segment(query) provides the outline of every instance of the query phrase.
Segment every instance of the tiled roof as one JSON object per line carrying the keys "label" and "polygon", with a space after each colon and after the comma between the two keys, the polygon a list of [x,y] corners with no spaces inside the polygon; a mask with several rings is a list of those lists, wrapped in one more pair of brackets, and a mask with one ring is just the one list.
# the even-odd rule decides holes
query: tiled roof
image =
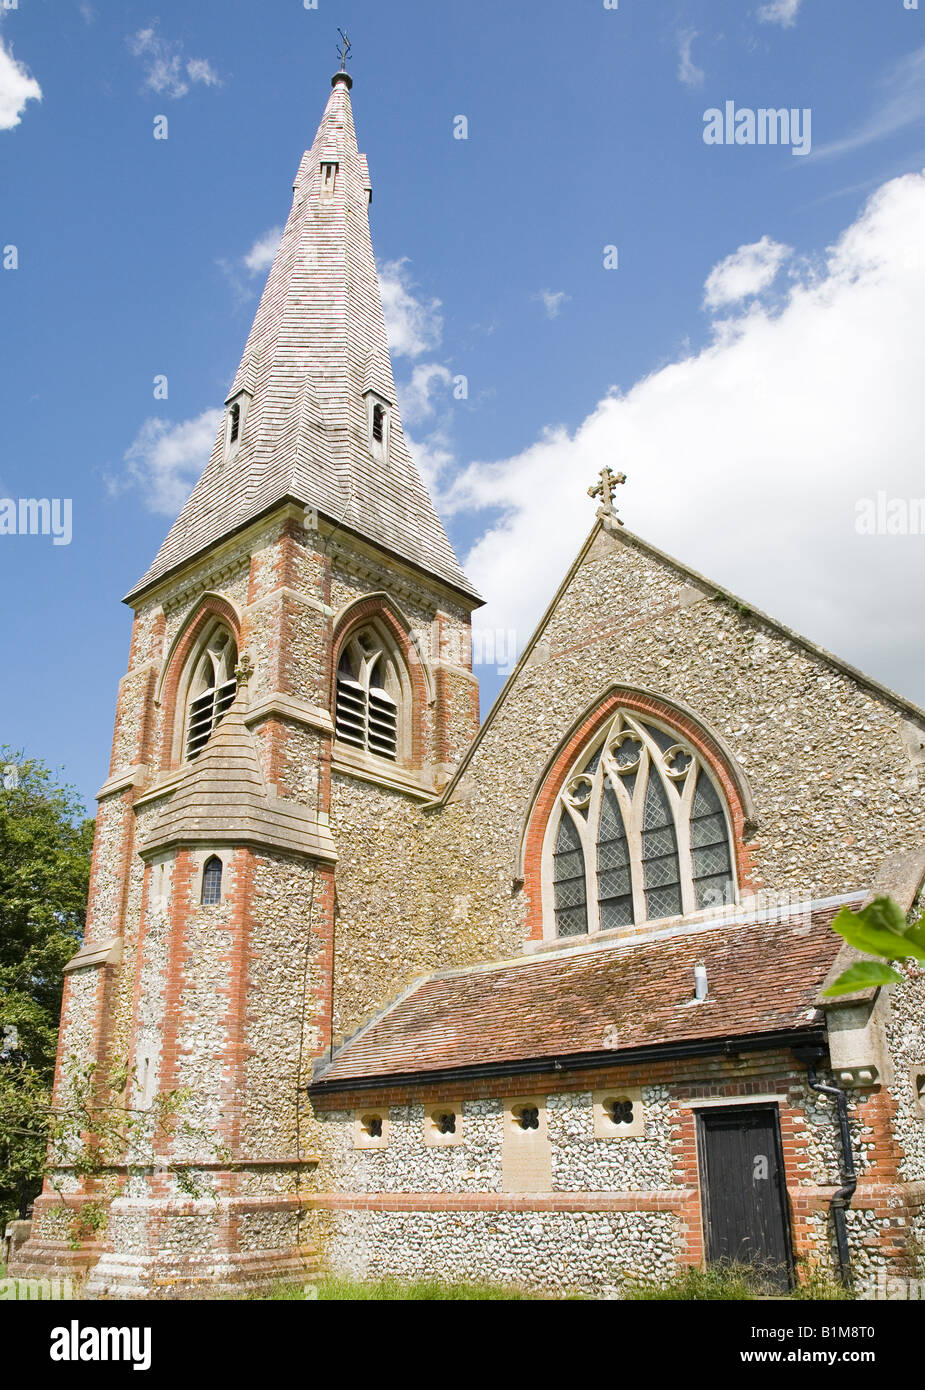
{"label": "tiled roof", "polygon": [[[396,397],[368,219],[369,178],[365,156],[358,154],[348,86],[336,80],[312,148],[303,156],[294,187],[293,204],[231,392],[251,391],[237,454],[224,462],[224,420],[208,465],[150,567],[128,597],[129,601],[167,573],[289,497],[379,544],[479,601],[478,596],[461,569],[405,443],[397,406],[393,406],[389,464],[378,463],[369,452],[366,391],[370,387],[393,403]],[[334,196],[321,198],[320,172],[322,156],[339,162]]]}
{"label": "tiled roof", "polygon": [[[625,940],[606,948],[548,955],[429,976],[348,1041],[315,1080],[335,1088],[338,1082],[425,1073],[481,1065],[612,1051],[615,1062],[623,1051],[665,1044],[806,1029],[819,1018],[814,1012],[816,995],[842,942],[829,928],[838,906],[827,905],[777,921],[739,921],[644,941]],[[700,961],[707,967],[708,999],[694,1003],[694,966]]]}

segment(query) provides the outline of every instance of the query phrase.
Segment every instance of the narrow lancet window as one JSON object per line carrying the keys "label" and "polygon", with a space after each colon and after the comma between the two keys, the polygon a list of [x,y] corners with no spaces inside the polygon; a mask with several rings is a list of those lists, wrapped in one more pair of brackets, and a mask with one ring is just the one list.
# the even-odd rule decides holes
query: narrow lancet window
{"label": "narrow lancet window", "polygon": [[206,862],[203,869],[201,899],[202,905],[217,905],[221,900],[222,878],[223,867],[221,859],[216,856],[211,856]]}
{"label": "narrow lancet window", "polygon": [[585,934],[588,930],[587,919],[585,871],[584,855],[578,830],[567,812],[563,812],[554,853],[554,886],[557,935],[562,938]]}

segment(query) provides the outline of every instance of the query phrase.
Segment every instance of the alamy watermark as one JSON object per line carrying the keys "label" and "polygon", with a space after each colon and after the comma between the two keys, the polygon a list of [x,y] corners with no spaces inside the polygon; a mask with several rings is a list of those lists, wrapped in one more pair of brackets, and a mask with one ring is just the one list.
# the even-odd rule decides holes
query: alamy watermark
{"label": "alamy watermark", "polygon": [[72,499],[24,498],[0,498],[0,537],[16,535],[34,535],[51,536],[53,545],[70,545],[72,537]]}
{"label": "alamy watermark", "polygon": [[703,113],[704,126],[703,140],[706,145],[790,145],[792,155],[801,156],[810,154],[812,142],[811,134],[812,118],[811,108],[737,108],[735,101],[727,100],[722,108],[710,108]]}
{"label": "alamy watermark", "polygon": [[855,531],[860,535],[925,535],[925,498],[911,498],[891,497],[883,490],[879,490],[874,498],[865,497],[858,500],[855,505]]}
{"label": "alamy watermark", "polygon": [[68,1278],[42,1279],[8,1277],[0,1281],[0,1301],[54,1301],[71,1300],[77,1297],[77,1292],[73,1281]]}
{"label": "alamy watermark", "polygon": [[889,1275],[883,1270],[879,1270],[874,1280],[865,1284],[862,1289],[862,1296],[880,1301],[925,1301],[925,1279]]}

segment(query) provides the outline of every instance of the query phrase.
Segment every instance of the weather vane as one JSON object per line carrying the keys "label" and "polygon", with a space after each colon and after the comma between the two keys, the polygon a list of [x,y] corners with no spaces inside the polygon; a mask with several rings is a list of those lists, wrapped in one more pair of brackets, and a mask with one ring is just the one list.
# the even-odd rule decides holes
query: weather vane
{"label": "weather vane", "polygon": [[601,470],[598,483],[588,489],[588,495],[593,498],[600,498],[602,505],[601,510],[605,510],[612,515],[619,525],[623,525],[622,520],[617,516],[614,506],[614,494],[616,486],[626,483],[626,475],[622,471],[616,474],[608,466]]}
{"label": "weather vane", "polygon": [[337,47],[337,54],[341,61],[340,71],[346,72],[346,63],[350,54],[352,46],[351,42],[342,29],[338,28],[338,32],[343,43]]}

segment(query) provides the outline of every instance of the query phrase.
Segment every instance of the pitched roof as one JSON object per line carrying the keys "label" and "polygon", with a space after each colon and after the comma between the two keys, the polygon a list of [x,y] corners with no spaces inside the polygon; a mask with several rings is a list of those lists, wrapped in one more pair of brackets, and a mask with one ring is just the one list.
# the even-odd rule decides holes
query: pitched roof
{"label": "pitched roof", "polygon": [[254,740],[243,720],[247,707],[243,686],[234,702],[199,755],[194,760],[144,839],[140,849],[144,854],[173,845],[241,843],[334,861],[337,857],[330,831],[304,806],[269,794],[258,762]]}
{"label": "pitched roof", "polygon": [[701,589],[706,597],[716,597],[725,601],[735,610],[777,633],[786,640],[900,711],[911,721],[919,725],[925,724],[925,709],[786,625],[779,620],[747,603],[739,596],[644,539],[613,519],[614,514],[601,506],[589,535],[567,571],[521,652],[518,659],[440,796],[442,804],[450,801],[503,708],[508,696],[515,688],[522,670],[527,666],[550,620],[601,534],[607,534],[615,541],[645,553],[684,576],[693,587]]}
{"label": "pitched roof", "polygon": [[[553,954],[432,975],[419,983],[338,1050],[313,1084],[334,1090],[341,1083],[398,1076],[417,1076],[468,1067],[606,1053],[617,1063],[624,1051],[666,1044],[804,1030],[821,1021],[815,1010],[818,991],[842,943],[829,926],[840,904],[830,903],[770,921],[739,919],[642,941],[629,939],[599,949]],[[706,1000],[694,1003],[694,965],[705,963],[709,988]]]}
{"label": "pitched roof", "polygon": [[[366,158],[357,151],[347,75],[338,73],[312,148],[303,155],[295,183],[292,206],[229,397],[244,389],[251,393],[236,455],[224,461],[224,420],[207,466],[147,572],[127,597],[128,602],[180,565],[289,498],[384,547],[479,602],[479,596],[462,571],[403,438],[368,222],[370,183]],[[392,403],[389,463],[378,463],[369,451],[366,390],[372,389]],[[338,164],[334,195],[321,195],[321,165],[324,160]]]}

